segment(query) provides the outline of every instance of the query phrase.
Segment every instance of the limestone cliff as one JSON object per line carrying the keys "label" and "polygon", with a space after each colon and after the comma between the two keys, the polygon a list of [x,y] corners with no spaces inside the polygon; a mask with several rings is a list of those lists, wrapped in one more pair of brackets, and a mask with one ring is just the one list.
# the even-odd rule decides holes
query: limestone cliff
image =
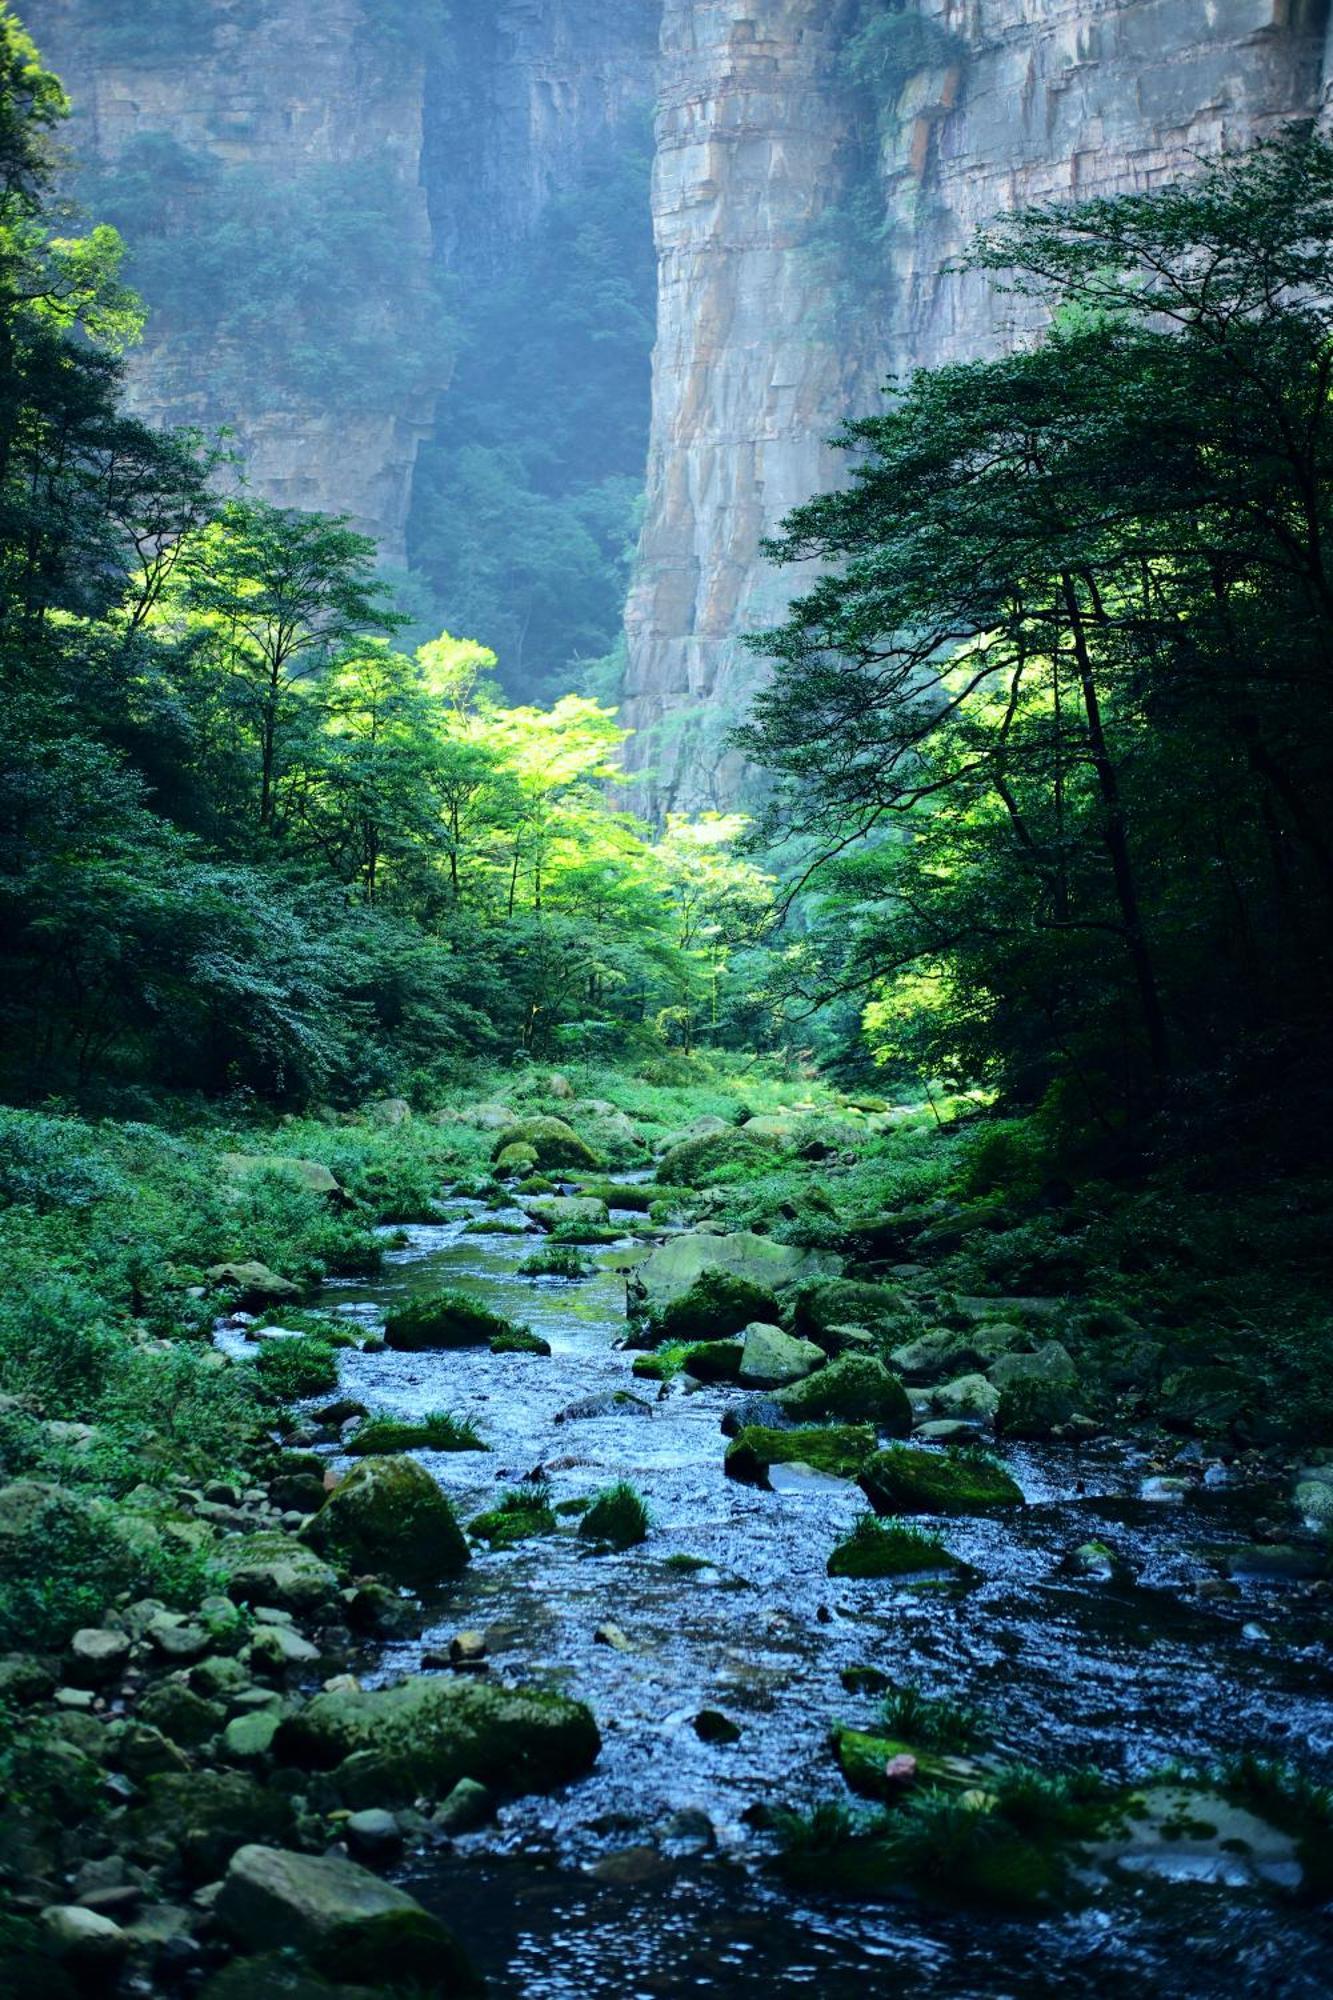
{"label": "limestone cliff", "polygon": [[726,803],[741,775],[717,746],[761,668],[738,638],[770,621],[791,585],[763,564],[758,545],[794,503],[838,474],[822,442],[840,418],[872,400],[876,374],[985,353],[1010,336],[1013,304],[948,265],[982,222],[1033,199],[1151,186],[1320,106],[1328,0],[919,0],[921,57],[881,108],[877,166],[884,230],[877,269],[851,251],[838,271],[821,245],[820,209],[846,201],[849,122],[857,115],[836,50],[850,17],[825,0],[667,0],[656,206],[663,275],[649,508],[639,580],[629,611],[628,719],[639,730],[632,751],[660,808]]}

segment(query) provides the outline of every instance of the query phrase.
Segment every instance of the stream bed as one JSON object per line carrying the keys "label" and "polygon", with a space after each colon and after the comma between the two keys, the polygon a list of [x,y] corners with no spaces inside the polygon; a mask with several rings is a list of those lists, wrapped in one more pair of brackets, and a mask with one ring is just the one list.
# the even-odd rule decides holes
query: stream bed
{"label": "stream bed", "polygon": [[[771,1494],[726,1479],[720,1418],[735,1389],[667,1390],[632,1379],[624,1338],[625,1271],[646,1253],[641,1243],[595,1252],[598,1275],[582,1283],[521,1277],[533,1237],[463,1233],[480,1205],[457,1201],[448,1222],[410,1229],[375,1281],[330,1284],[324,1303],[371,1325],[404,1299],[456,1286],[548,1338],[552,1357],[347,1351],[342,1384],[374,1412],[414,1418],[442,1409],[472,1420],[491,1452],[420,1455],[467,1521],[542,1466],[558,1505],[625,1478],[646,1496],[654,1526],[647,1544],[619,1556],[590,1556],[572,1531],[476,1557],[423,1641],[383,1647],[367,1683],[419,1671],[422,1651],[467,1628],[484,1631],[493,1673],[586,1700],[605,1740],[596,1772],[562,1794],[513,1801],[495,1826],[409,1864],[404,1883],[457,1929],[499,1996],[541,2000],[740,1993],[948,1997],[1269,1995],[1304,2000],[1333,1993],[1333,1938],[1326,1917],[1228,1882],[1141,1880],[1111,1903],[1038,1921],[896,1903],[867,1906],[801,1899],[772,1874],[764,1810],[843,1794],[826,1738],[833,1720],[869,1726],[875,1701],[843,1691],[841,1672],[858,1664],[982,1706],[999,1747],[1016,1760],[1055,1769],[1087,1764],[1134,1780],[1170,1762],[1202,1766],[1243,1751],[1294,1761],[1316,1778],[1333,1776],[1333,1671],[1326,1597],[1261,1577],[1213,1596],[1220,1551],[1248,1541],[1271,1496],[1196,1472],[1184,1496],[1142,1498],[1154,1461],[1125,1443],[1017,1448],[1005,1454],[1030,1503],[1016,1516],[945,1522],[943,1539],[985,1579],[974,1589],[929,1589],[828,1578],[828,1552],[865,1505],[855,1486],[775,1471]],[[1126,1558],[1135,1582],[1115,1587],[1062,1574],[1062,1558],[1095,1536]],[[703,1709],[722,1710],[742,1731],[731,1746],[701,1742],[692,1724]],[[560,1422],[568,1406],[627,1389],[639,1405]],[[610,1623],[625,1646],[595,1636]]]}

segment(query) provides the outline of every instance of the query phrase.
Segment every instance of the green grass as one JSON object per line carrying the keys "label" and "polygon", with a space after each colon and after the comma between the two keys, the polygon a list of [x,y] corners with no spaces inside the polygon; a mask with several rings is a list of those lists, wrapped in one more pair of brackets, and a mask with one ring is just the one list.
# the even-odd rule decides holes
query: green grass
{"label": "green grass", "polygon": [[938,1572],[965,1573],[966,1567],[935,1535],[897,1520],[881,1521],[872,1514],[860,1516],[849,1532],[838,1542],[828,1560],[828,1575],[856,1579],[913,1577]]}
{"label": "green grass", "polygon": [[388,1417],[372,1418],[363,1422],[345,1448],[351,1456],[388,1455],[415,1450],[428,1450],[446,1453],[481,1452],[489,1450],[471,1422],[446,1412],[434,1412],[419,1420],[396,1419]]}
{"label": "green grass", "polygon": [[286,1402],[301,1400],[337,1388],[339,1379],[336,1349],[327,1342],[312,1335],[301,1334],[297,1338],[269,1340],[260,1346],[253,1365],[264,1393],[275,1401]]}
{"label": "green grass", "polygon": [[593,1260],[581,1254],[577,1249],[559,1244],[550,1244],[539,1249],[519,1266],[519,1275],[531,1278],[551,1277],[568,1280],[583,1280],[595,1275],[597,1267]]}
{"label": "green grass", "polygon": [[650,1515],[643,1499],[631,1485],[621,1482],[599,1493],[581,1519],[578,1532],[582,1539],[605,1550],[620,1552],[646,1541],[651,1525]]}
{"label": "green grass", "polygon": [[504,1491],[494,1506],[470,1522],[469,1531],[476,1539],[485,1541],[494,1549],[509,1547],[524,1540],[556,1532],[559,1524],[551,1504],[551,1489],[545,1482],[534,1482],[529,1485]]}
{"label": "green grass", "polygon": [[945,1698],[929,1698],[913,1685],[906,1684],[888,1691],[881,1704],[881,1723],[885,1734],[927,1751],[953,1754],[965,1752],[973,1746],[983,1732],[979,1711],[970,1705]]}

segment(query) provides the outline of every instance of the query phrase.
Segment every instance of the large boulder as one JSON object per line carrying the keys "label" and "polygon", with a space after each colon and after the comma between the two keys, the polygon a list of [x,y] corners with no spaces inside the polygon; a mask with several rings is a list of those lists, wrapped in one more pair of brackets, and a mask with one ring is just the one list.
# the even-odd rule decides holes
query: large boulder
{"label": "large boulder", "polygon": [[775,1141],[743,1129],[727,1128],[720,1132],[687,1140],[673,1147],[660,1158],[657,1170],[658,1179],[669,1186],[699,1189],[710,1185],[721,1175],[747,1171],[755,1173],[772,1167],[781,1149]]}
{"label": "large boulder", "polygon": [[1205,1434],[1225,1431],[1241,1419],[1254,1404],[1254,1383],[1240,1372],[1223,1366],[1206,1365],[1189,1367],[1167,1377],[1162,1386],[1161,1421],[1171,1429]]}
{"label": "large boulder", "polygon": [[297,1616],[318,1615],[333,1608],[340,1588],[337,1572],[297,1538],[268,1530],[223,1541],[216,1557],[225,1571],[228,1595],[238,1604],[263,1605],[289,1611]]}
{"label": "large boulder", "polygon": [[591,1712],[582,1704],[559,1695],[512,1689],[473,1676],[414,1678],[385,1689],[323,1693],[282,1724],[275,1749],[282,1761],[330,1773],[349,1804],[394,1804],[427,1793],[444,1799],[464,1777],[511,1793],[546,1790],[584,1776],[595,1763],[602,1744]]}
{"label": "large boulder", "polygon": [[[759,1291],[775,1296],[819,1276],[836,1274],[840,1260],[830,1253],[798,1249],[748,1231],[719,1236],[701,1231],[677,1235],[657,1248],[637,1273],[636,1298],[650,1312],[657,1313],[683,1296],[706,1273],[720,1272],[739,1278]],[[738,1331],[735,1327],[717,1330],[725,1333]]]}
{"label": "large boulder", "polygon": [[912,1430],[913,1412],[903,1384],[879,1361],[869,1356],[844,1355],[805,1380],[782,1390],[776,1399],[786,1415],[799,1424],[821,1421],[860,1422],[871,1423],[882,1436],[907,1437]]}
{"label": "large boulder", "polygon": [[308,1524],[303,1534],[312,1547],[356,1572],[371,1571],[412,1589],[428,1590],[459,1574],[469,1560],[468,1545],[447,1498],[423,1467],[410,1457],[372,1457],[361,1460]]}
{"label": "large boulder", "polygon": [[878,1449],[875,1430],[870,1425],[830,1425],[817,1427],[773,1430],[755,1426],[744,1428],[727,1451],[724,1463],[725,1475],[741,1483],[766,1488],[770,1485],[769,1472],[774,1465],[806,1465],[816,1472],[843,1479],[854,1479]]}
{"label": "large boulder", "polygon": [[822,1349],[814,1344],[788,1334],[779,1326],[757,1321],[749,1324],[745,1331],[739,1374],[740,1385],[750,1388],[780,1388],[802,1380],[824,1365],[826,1358]]}
{"label": "large boulder", "polygon": [[1076,1365],[1067,1348],[1059,1341],[1049,1341],[1032,1354],[1006,1352],[987,1369],[990,1381],[1000,1390],[1017,1381],[1063,1381],[1073,1385],[1077,1380]]}
{"label": "large boulder", "polygon": [[588,1196],[554,1196],[524,1202],[520,1204],[524,1212],[548,1232],[567,1225],[605,1227],[610,1222],[606,1203],[597,1198]]}
{"label": "large boulder", "polygon": [[995,1429],[1000,1436],[1020,1441],[1045,1441],[1069,1424],[1076,1414],[1076,1386],[1071,1378],[1031,1376],[1014,1379],[996,1394]]}
{"label": "large boulder", "polygon": [[144,1803],[133,1810],[127,1822],[130,1849],[137,1858],[159,1865],[193,1884],[217,1880],[236,1849],[250,1842],[284,1842],[293,1832],[293,1809],[289,1797],[243,1772],[199,1770],[190,1773],[154,1776],[147,1781]]}
{"label": "large boulder", "polygon": [[720,1340],[741,1336],[748,1325],[757,1320],[772,1324],[780,1310],[775,1294],[739,1275],[719,1270],[704,1271],[681,1295],[663,1306],[648,1309],[645,1332],[650,1339],[665,1342]]}
{"label": "large boulder", "polygon": [[601,1163],[591,1146],[562,1119],[545,1116],[534,1116],[517,1120],[499,1133],[493,1148],[493,1158],[498,1159],[511,1146],[525,1146],[536,1154],[539,1166],[545,1171],[570,1170],[596,1170]]}
{"label": "large boulder", "polygon": [[873,1332],[889,1331],[899,1323],[905,1309],[901,1291],[886,1285],[842,1278],[826,1278],[800,1286],[794,1301],[794,1331],[827,1346],[839,1344],[836,1330],[855,1325]]}
{"label": "large boulder", "polygon": [[859,1483],[878,1515],[908,1513],[957,1514],[985,1513],[1023,1505],[1022,1491],[1003,1466],[979,1454],[939,1452],[897,1444],[877,1453],[859,1471]]}
{"label": "large boulder", "polygon": [[429,1982],[430,1990],[442,1996],[471,1995],[482,1991],[476,1976],[452,1934],[411,1896],[349,1860],[250,1844],[233,1856],[214,1909],[219,1927],[249,1952],[292,1951],[334,1978],[380,1981],[390,1965],[396,1980]]}
{"label": "large boulder", "polygon": [[255,1311],[298,1300],[301,1294],[299,1286],[275,1273],[262,1263],[256,1261],[225,1262],[210,1268],[207,1273],[208,1281],[216,1288],[233,1294],[235,1304],[239,1310]]}
{"label": "large boulder", "polygon": [[261,1175],[271,1175],[307,1192],[338,1202],[345,1199],[344,1191],[331,1170],[320,1162],[281,1156],[228,1153],[221,1156],[222,1167],[231,1178],[243,1182]]}
{"label": "large boulder", "polygon": [[394,1351],[414,1352],[488,1346],[493,1340],[513,1330],[513,1323],[485,1307],[467,1293],[453,1290],[410,1301],[387,1315],[385,1327],[386,1345]]}
{"label": "large boulder", "polygon": [[935,1328],[892,1351],[889,1358],[893,1366],[909,1381],[926,1383],[951,1379],[963,1374],[985,1369],[1016,1347],[1028,1345],[1028,1337],[1021,1328],[1011,1325],[997,1325],[961,1332],[946,1328]]}
{"label": "large boulder", "polygon": [[984,1375],[976,1372],[962,1375],[936,1387],[931,1393],[930,1406],[940,1417],[988,1420],[994,1417],[1001,1402],[1001,1391]]}

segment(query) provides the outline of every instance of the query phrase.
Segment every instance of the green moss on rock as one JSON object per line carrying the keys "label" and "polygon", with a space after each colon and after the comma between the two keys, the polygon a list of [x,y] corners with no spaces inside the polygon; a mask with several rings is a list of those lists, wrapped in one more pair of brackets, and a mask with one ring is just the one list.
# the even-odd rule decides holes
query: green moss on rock
{"label": "green moss on rock", "polygon": [[769,1472],[772,1465],[803,1464],[823,1474],[846,1479],[855,1478],[877,1450],[877,1437],[870,1425],[832,1425],[779,1431],[754,1425],[743,1429],[726,1452],[725,1469],[727,1476],[742,1483],[765,1488],[769,1486]]}
{"label": "green moss on rock", "polygon": [[388,1457],[363,1459],[335,1491],[303,1532],[310,1545],[355,1572],[370,1571],[413,1589],[431,1589],[461,1572],[468,1560],[468,1547],[449,1502],[429,1474],[410,1457]]}
{"label": "green moss on rock", "polygon": [[880,1362],[868,1356],[844,1355],[805,1380],[779,1391],[776,1399],[785,1411],[799,1423],[830,1420],[871,1423],[882,1436],[905,1437],[911,1434],[913,1416],[911,1405],[901,1381]]}
{"label": "green moss on rock", "polygon": [[935,1452],[898,1444],[874,1455],[860,1470],[859,1483],[878,1514],[921,1513],[960,1514],[983,1513],[1023,1505],[1022,1492],[1005,1468],[978,1454]]}
{"label": "green moss on rock", "polygon": [[872,1516],[864,1516],[835,1547],[827,1563],[829,1576],[863,1580],[928,1576],[945,1573],[961,1580],[974,1574],[968,1565],[952,1554],[937,1538],[902,1522],[880,1522]]}
{"label": "green moss on rock", "polygon": [[522,1147],[535,1156],[535,1164],[544,1171],[573,1170],[596,1171],[601,1164],[596,1153],[564,1120],[549,1116],[534,1116],[515,1123],[502,1131],[495,1142],[492,1157],[497,1164],[510,1147]]}
{"label": "green moss on rock", "polygon": [[385,1342],[391,1350],[407,1352],[454,1349],[488,1345],[496,1338],[514,1331],[514,1323],[491,1311],[463,1291],[449,1290],[424,1299],[413,1301],[388,1315],[385,1327]]}

